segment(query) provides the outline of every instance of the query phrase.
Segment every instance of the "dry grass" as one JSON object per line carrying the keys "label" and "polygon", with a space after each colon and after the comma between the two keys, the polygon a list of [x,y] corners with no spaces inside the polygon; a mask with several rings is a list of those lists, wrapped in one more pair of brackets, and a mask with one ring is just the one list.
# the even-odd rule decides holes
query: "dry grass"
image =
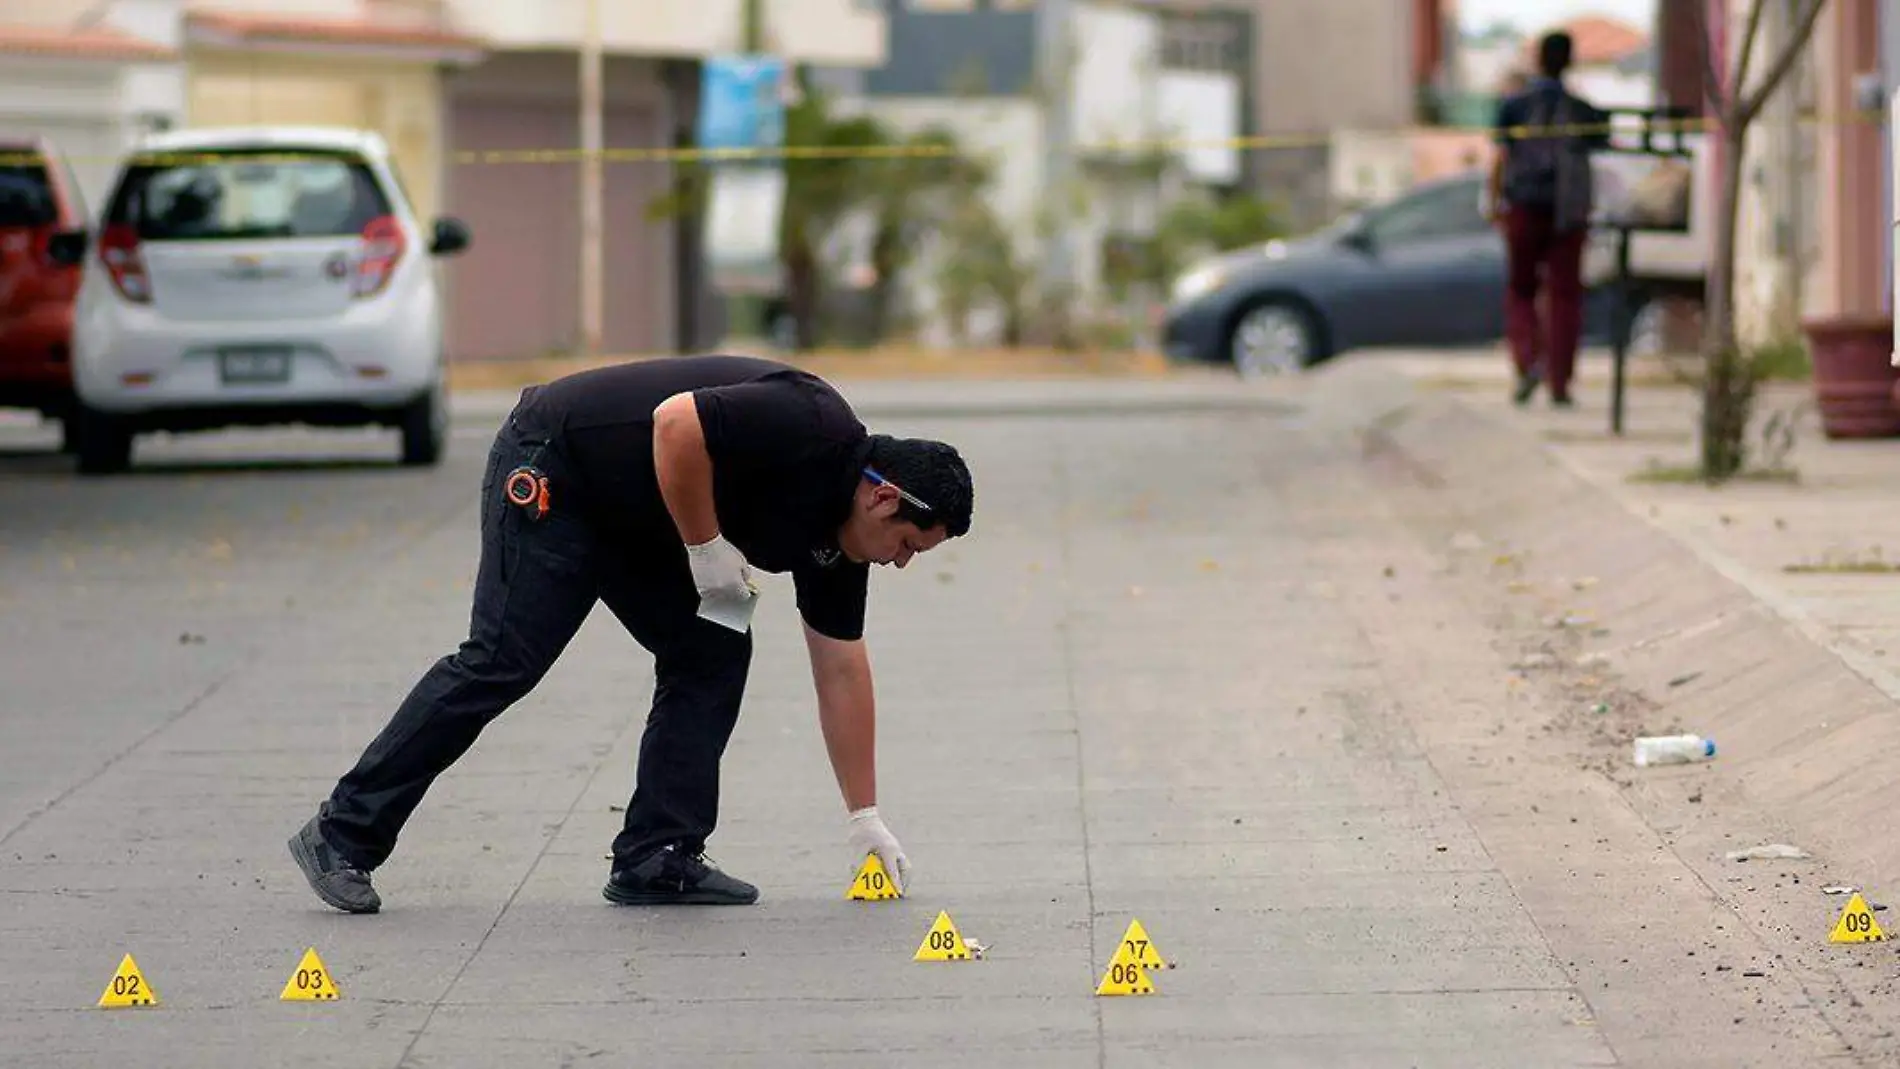
{"label": "dry grass", "polygon": [[[805,354],[772,356],[830,379],[972,379],[1165,378],[1177,372],[1161,355],[1150,352],[1071,352],[1049,349],[991,349],[947,350],[889,347],[858,350],[822,350]],[[552,357],[455,363],[449,366],[450,389],[471,391],[516,389],[590,368],[631,361],[667,357],[611,356],[592,360],[578,357]]]}

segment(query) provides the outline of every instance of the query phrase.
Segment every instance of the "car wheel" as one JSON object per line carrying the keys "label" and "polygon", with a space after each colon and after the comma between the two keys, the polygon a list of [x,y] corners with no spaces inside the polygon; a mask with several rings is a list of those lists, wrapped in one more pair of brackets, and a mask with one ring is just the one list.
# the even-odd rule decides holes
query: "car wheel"
{"label": "car wheel", "polygon": [[78,472],[85,475],[100,475],[121,473],[129,469],[133,444],[133,434],[123,423],[104,413],[88,409],[76,409],[67,420],[68,434],[72,437]]}
{"label": "car wheel", "polygon": [[439,384],[405,408],[399,424],[402,442],[401,461],[404,466],[433,466],[441,461],[448,432],[448,408],[443,387]]}
{"label": "car wheel", "polygon": [[1299,305],[1283,300],[1271,300],[1250,308],[1239,317],[1229,338],[1229,353],[1234,368],[1241,377],[1250,379],[1300,373],[1319,356],[1319,332],[1313,318]]}
{"label": "car wheel", "polygon": [[1631,357],[1654,357],[1663,351],[1665,308],[1660,300],[1639,299],[1629,327],[1626,352]]}

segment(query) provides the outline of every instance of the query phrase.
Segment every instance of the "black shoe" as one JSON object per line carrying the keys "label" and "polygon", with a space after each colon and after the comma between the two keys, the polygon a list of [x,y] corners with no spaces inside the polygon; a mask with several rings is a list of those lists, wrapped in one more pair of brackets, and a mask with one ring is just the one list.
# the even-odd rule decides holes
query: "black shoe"
{"label": "black shoe", "polygon": [[318,818],[313,817],[288,843],[291,854],[320,900],[340,910],[357,914],[377,913],[382,902],[373,887],[368,872],[350,865],[322,837],[318,828]]}
{"label": "black shoe", "polygon": [[1526,405],[1541,383],[1541,375],[1534,371],[1529,374],[1519,374],[1513,396],[1513,402],[1520,406]]}
{"label": "black shoe", "polygon": [[1572,397],[1567,394],[1553,396],[1551,399],[1551,404],[1553,408],[1562,409],[1575,409],[1576,403]]}
{"label": "black shoe", "polygon": [[703,854],[691,855],[669,845],[629,868],[613,872],[602,893],[608,901],[623,905],[665,905],[672,904],[747,905],[758,901],[758,888],[719,871]]}

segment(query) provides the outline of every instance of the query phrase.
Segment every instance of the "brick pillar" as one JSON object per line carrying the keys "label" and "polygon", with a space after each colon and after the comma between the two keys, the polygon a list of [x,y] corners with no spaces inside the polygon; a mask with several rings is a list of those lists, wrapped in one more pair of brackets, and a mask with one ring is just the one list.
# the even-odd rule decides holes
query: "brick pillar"
{"label": "brick pillar", "polygon": [[1696,115],[1704,114],[1702,51],[1705,45],[1696,16],[1696,6],[1706,0],[1657,0],[1654,38],[1658,55],[1657,88],[1659,101],[1665,105],[1687,107]]}

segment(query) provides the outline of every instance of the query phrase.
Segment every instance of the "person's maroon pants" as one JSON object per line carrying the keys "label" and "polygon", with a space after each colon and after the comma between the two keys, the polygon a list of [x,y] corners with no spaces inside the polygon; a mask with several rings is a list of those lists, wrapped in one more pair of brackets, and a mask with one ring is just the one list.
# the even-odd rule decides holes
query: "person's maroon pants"
{"label": "person's maroon pants", "polygon": [[[1567,398],[1575,364],[1582,322],[1582,259],[1589,231],[1583,228],[1559,233],[1549,213],[1519,208],[1509,209],[1504,217],[1507,259],[1506,331],[1514,363],[1520,375],[1528,376],[1537,373],[1540,353],[1544,356],[1542,371],[1553,398]],[[1544,296],[1545,323],[1539,324],[1539,288]]]}

